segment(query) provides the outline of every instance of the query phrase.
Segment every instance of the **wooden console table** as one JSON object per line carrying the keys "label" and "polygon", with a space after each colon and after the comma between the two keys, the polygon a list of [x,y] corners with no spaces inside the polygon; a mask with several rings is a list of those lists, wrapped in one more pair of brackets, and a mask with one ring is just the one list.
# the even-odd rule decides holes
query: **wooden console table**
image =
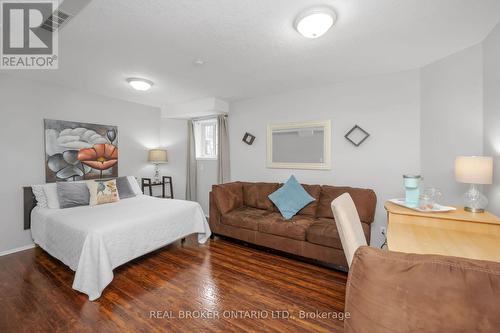
{"label": "wooden console table", "polygon": [[387,201],[385,205],[388,215],[387,245],[390,251],[424,254],[436,254],[500,262],[500,219],[489,212],[481,213],[470,213],[465,211],[460,207],[456,211],[444,213],[423,213],[399,206]]}
{"label": "wooden console table", "polygon": [[[149,195],[151,196],[153,195],[152,190],[153,187],[157,186],[161,186],[162,188],[162,195],[158,197],[164,198],[168,198],[172,199],[174,198],[173,191],[172,177],[168,176],[163,176],[161,182],[156,182],[156,183],[151,180],[151,178],[142,178],[141,181],[141,188],[143,193],[145,194],[145,189],[149,187]],[[166,196],[166,186],[169,185],[169,196]]]}

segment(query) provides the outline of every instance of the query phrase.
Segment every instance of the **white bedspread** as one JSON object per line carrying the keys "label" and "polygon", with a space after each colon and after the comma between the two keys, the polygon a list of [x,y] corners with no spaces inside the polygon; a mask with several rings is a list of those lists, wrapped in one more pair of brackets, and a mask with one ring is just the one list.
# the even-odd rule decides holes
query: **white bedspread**
{"label": "white bedspread", "polygon": [[103,290],[113,280],[113,269],[133,259],[164,246],[190,234],[197,233],[199,243],[205,243],[211,233],[210,229],[200,205],[196,202],[168,199],[162,199],[141,195],[136,197],[122,200],[116,203],[100,205],[92,207],[87,206],[64,209],[48,209],[37,207],[33,210],[31,231],[35,243],[76,272],[73,284],[73,288],[88,295],[90,301],[100,297]]}

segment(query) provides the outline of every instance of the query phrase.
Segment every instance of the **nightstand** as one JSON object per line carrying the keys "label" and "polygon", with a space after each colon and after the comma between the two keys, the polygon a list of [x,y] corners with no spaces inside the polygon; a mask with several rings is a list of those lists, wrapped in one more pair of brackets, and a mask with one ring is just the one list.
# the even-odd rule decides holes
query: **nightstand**
{"label": "nightstand", "polygon": [[[149,195],[152,196],[153,194],[153,190],[152,192],[153,187],[160,186],[162,187],[162,195],[157,197],[166,198],[174,199],[173,190],[172,177],[168,176],[163,176],[161,182],[153,182],[151,178],[141,178],[141,185],[142,191],[145,195],[146,194],[144,189],[149,188]],[[167,184],[169,188],[169,196],[166,196],[166,188]]]}
{"label": "nightstand", "polygon": [[500,262],[500,219],[489,212],[481,213],[472,213],[464,211],[463,207],[458,207],[456,211],[441,213],[423,213],[399,206],[387,201],[385,205],[388,215],[387,243],[389,251],[423,254],[434,254]]}

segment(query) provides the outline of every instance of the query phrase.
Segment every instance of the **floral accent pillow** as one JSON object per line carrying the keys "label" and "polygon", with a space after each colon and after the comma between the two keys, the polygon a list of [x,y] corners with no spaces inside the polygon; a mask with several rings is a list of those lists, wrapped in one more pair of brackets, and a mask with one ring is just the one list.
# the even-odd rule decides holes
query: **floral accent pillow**
{"label": "floral accent pillow", "polygon": [[90,196],[90,200],[89,204],[92,206],[103,204],[116,202],[120,200],[116,183],[116,179],[111,180],[106,181],[102,180],[91,181],[87,181],[87,185],[89,190]]}

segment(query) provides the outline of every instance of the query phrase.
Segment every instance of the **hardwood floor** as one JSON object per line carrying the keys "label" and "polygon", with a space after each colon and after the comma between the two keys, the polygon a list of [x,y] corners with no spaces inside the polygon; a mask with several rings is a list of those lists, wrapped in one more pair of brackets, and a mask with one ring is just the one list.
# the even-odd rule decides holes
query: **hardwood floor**
{"label": "hardwood floor", "polygon": [[[346,280],[346,273],[327,269],[251,248],[220,239],[211,240],[204,245],[198,245],[193,237],[189,237],[183,245],[179,242],[137,259],[116,269],[113,282],[106,288],[101,298],[94,302],[89,302],[86,296],[71,288],[74,272],[39,248],[0,257],[0,332],[246,332],[342,332],[343,321],[331,317],[343,311]],[[185,318],[190,314],[194,317],[211,316],[216,318]],[[311,318],[319,316],[316,311],[327,318]],[[307,313],[309,318],[302,318]]]}

